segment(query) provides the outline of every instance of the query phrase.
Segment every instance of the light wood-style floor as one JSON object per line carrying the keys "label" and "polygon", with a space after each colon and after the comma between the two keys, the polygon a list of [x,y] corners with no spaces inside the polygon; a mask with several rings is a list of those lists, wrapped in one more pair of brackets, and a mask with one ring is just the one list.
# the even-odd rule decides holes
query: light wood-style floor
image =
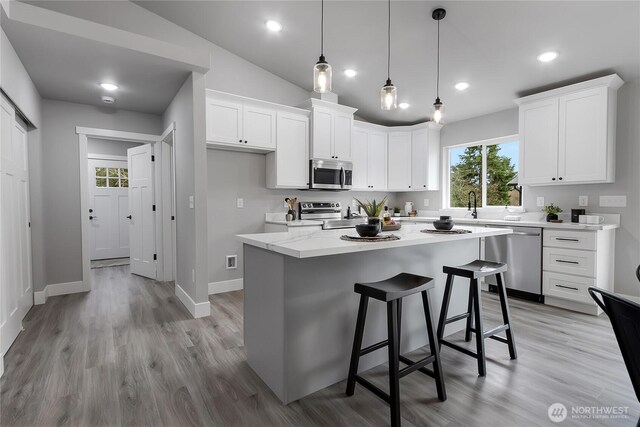
{"label": "light wood-style floor", "polygon": [[[130,274],[128,266],[93,269],[94,289],[90,293],[53,297],[44,305],[34,307],[24,321],[25,329],[5,357],[5,375],[0,381],[0,426],[66,425],[81,426],[105,425],[336,426],[385,426],[388,422],[388,406],[358,385],[355,396],[346,398],[344,381],[284,407],[247,365],[243,349],[242,326],[242,291],[212,296],[212,317],[193,320],[174,295],[173,284],[159,284]],[[487,339],[488,369],[486,378],[477,377],[475,361],[448,348],[442,348],[448,401],[438,402],[433,380],[417,372],[401,380],[403,426],[445,425],[512,426],[552,425],[546,413],[550,403],[561,402],[571,411],[571,406],[629,406],[628,419],[568,419],[560,425],[635,425],[640,410],[607,317],[598,318],[511,299],[511,307],[520,359],[511,362],[505,345]],[[486,326],[499,323],[498,303],[494,295],[484,294]],[[385,365],[366,372],[365,377],[386,388]]]}

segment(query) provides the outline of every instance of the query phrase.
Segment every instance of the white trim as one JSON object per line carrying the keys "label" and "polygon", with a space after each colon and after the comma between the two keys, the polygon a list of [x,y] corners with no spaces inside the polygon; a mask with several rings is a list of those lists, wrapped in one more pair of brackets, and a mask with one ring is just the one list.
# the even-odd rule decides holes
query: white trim
{"label": "white trim", "polygon": [[[81,231],[82,253],[82,268],[83,280],[86,284],[89,291],[91,288],[91,276],[90,272],[91,268],[90,239],[90,224],[88,216],[89,203],[88,174],[88,138],[86,134],[78,134],[79,146],[80,193],[81,197],[80,203],[81,217]],[[43,299],[46,301],[46,294]]]}
{"label": "white trim", "polygon": [[183,288],[176,283],[175,286],[175,294],[181,302],[194,318],[198,318],[210,316],[211,312],[211,306],[209,301],[200,303],[195,303],[191,297],[185,292]]}
{"label": "white trim", "polygon": [[85,134],[87,137],[98,138],[113,140],[122,140],[126,141],[147,143],[148,142],[155,142],[161,139],[158,135],[145,134],[130,132],[105,129],[82,127],[76,125],[76,134]]}
{"label": "white trim", "polygon": [[0,355],[0,379],[3,376],[4,372],[4,355]]}
{"label": "white trim", "polygon": [[57,296],[90,291],[90,287],[82,281],[78,281],[74,282],[70,282],[54,284],[50,284],[45,287],[43,291],[34,292],[34,305],[40,305],[46,303],[47,299],[52,296]]}
{"label": "white trim", "polygon": [[111,155],[95,153],[89,153],[87,156],[88,159],[103,160],[125,161],[126,163],[127,159],[128,161],[127,156],[114,155]]}
{"label": "white trim", "polygon": [[210,295],[239,290],[243,290],[243,277],[238,279],[226,280],[227,281],[210,282],[208,285],[208,294]]}
{"label": "white trim", "polygon": [[160,137],[160,141],[164,141],[171,132],[175,130],[175,122],[172,122],[165,130],[161,135]]}

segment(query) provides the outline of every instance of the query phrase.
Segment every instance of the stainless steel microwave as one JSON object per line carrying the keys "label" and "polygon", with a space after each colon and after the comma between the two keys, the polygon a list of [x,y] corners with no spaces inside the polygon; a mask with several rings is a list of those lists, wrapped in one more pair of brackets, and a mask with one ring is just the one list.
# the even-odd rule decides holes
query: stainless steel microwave
{"label": "stainless steel microwave", "polygon": [[350,190],[352,186],[352,172],[353,166],[351,162],[343,161],[319,160],[310,160],[310,180],[309,189],[337,190]]}

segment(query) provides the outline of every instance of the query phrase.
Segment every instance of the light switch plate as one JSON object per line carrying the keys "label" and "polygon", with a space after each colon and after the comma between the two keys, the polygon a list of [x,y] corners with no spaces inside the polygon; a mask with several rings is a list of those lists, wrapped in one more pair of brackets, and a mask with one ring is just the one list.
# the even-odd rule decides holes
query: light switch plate
{"label": "light switch plate", "polygon": [[429,205],[429,199],[426,199],[425,197],[424,201],[423,205],[425,206],[423,207],[428,207]]}
{"label": "light switch plate", "polygon": [[600,196],[599,203],[600,207],[627,207],[627,196]]}
{"label": "light switch plate", "polygon": [[189,207],[190,209],[194,209],[194,196],[189,196]]}
{"label": "light switch plate", "polygon": [[244,202],[242,198],[237,198],[237,208],[243,208],[244,206]]}
{"label": "light switch plate", "polygon": [[537,207],[544,207],[545,204],[544,197],[537,197],[536,202],[537,200]]}
{"label": "light switch plate", "polygon": [[589,203],[588,200],[589,199],[588,196],[579,196],[579,200],[578,205],[580,207],[587,207]]}

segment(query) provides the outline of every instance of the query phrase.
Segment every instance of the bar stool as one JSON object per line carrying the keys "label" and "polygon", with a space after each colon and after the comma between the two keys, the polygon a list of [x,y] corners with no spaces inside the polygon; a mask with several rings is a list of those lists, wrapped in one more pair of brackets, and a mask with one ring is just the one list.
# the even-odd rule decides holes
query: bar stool
{"label": "bar stool", "polygon": [[[507,264],[480,260],[476,260],[470,263],[456,267],[445,266],[442,271],[447,274],[444,296],[438,324],[437,337],[440,345],[445,345],[477,359],[479,376],[486,376],[486,364],[484,339],[490,338],[508,345],[510,358],[515,360],[517,356],[514,334],[511,325],[506,290],[502,280],[502,273],[507,271]],[[503,324],[488,331],[484,331],[480,287],[478,279],[489,275],[495,275],[498,289],[503,320]],[[470,288],[467,312],[447,319],[448,310],[453,284],[454,275],[470,279]],[[465,341],[470,341],[472,331],[475,335],[476,341],[476,353],[443,339],[444,329],[446,324],[452,323],[463,319],[467,319],[465,334]],[[506,338],[496,335],[505,330]],[[471,324],[475,321],[475,327]]]}
{"label": "bar stool", "polygon": [[[391,409],[391,426],[400,426],[400,406],[399,379],[412,372],[417,370],[435,379],[438,397],[442,401],[446,400],[445,386],[442,372],[436,335],[432,318],[430,304],[427,291],[435,287],[433,279],[408,273],[401,273],[389,279],[372,283],[356,283],[353,290],[361,295],[347,383],[346,395],[350,396],[354,395],[356,381],[367,388],[390,405]],[[402,298],[421,292],[431,355],[415,362],[399,354],[401,327]],[[389,360],[389,377],[390,393],[388,394],[357,374],[360,357],[379,349],[388,346]],[[388,339],[362,349],[362,342],[369,297],[387,303],[387,317]],[[399,361],[407,365],[404,369],[399,369]],[[433,371],[424,367],[432,363]]]}

